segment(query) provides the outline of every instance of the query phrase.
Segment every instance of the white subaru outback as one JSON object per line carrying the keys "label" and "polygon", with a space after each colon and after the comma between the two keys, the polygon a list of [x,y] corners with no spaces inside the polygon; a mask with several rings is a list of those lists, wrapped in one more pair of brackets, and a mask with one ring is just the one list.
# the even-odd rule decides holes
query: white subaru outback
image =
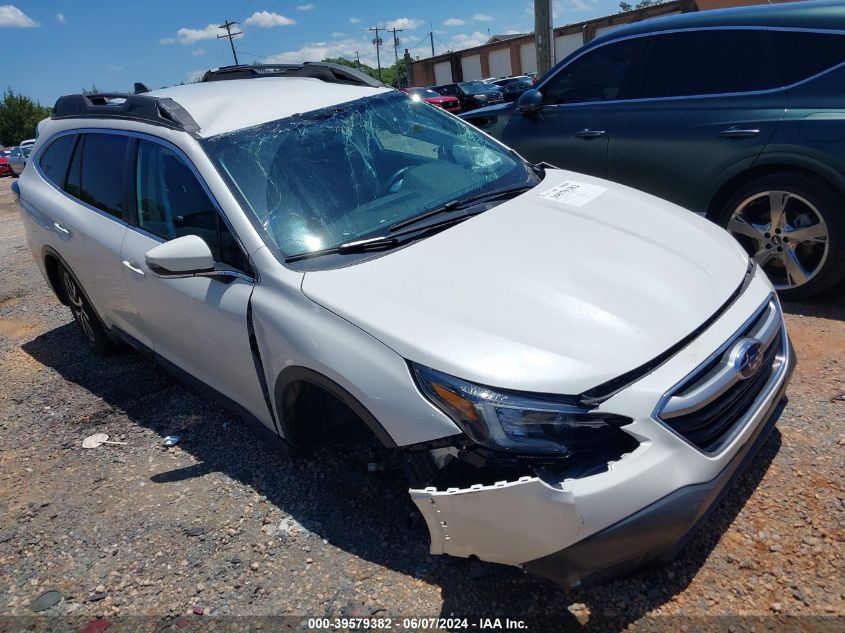
{"label": "white subaru outback", "polygon": [[32,254],[44,276],[98,353],[121,341],[154,354],[165,366],[210,388],[236,409],[293,444],[318,439],[352,414],[404,458],[411,481],[409,492],[430,530],[431,551],[513,565],[571,586],[672,553],[702,519],[763,442],[783,408],[794,358],[773,286],[727,233],[704,219],[649,195],[604,180],[527,162],[511,150],[448,113],[337,66],[308,64],[282,67],[235,67],[209,72],[202,83],[130,95],[60,97],[51,118],[42,122],[30,162],[16,186]]}

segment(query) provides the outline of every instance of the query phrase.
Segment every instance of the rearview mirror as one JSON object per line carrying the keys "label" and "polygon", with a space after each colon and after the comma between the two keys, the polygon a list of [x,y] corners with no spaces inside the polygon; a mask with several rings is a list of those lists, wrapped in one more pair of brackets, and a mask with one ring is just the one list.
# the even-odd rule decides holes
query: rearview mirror
{"label": "rearview mirror", "polygon": [[529,115],[539,113],[543,108],[543,97],[539,90],[531,88],[522,93],[517,102],[517,107],[520,112]]}
{"label": "rearview mirror", "polygon": [[162,277],[191,275],[213,271],[215,267],[215,263],[209,247],[203,239],[195,235],[187,235],[166,242],[148,251],[145,255],[145,260],[148,268],[155,274]]}

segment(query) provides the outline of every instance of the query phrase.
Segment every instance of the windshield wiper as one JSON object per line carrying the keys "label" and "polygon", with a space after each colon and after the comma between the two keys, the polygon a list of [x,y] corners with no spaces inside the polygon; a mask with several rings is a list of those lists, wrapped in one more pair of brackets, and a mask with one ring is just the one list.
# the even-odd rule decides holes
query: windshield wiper
{"label": "windshield wiper", "polygon": [[296,254],[285,258],[285,262],[293,262],[320,256],[331,254],[338,254],[357,253],[380,250],[387,250],[398,245],[399,241],[396,237],[378,236],[376,237],[342,243],[334,247]]}
{"label": "windshield wiper", "polygon": [[[371,251],[388,250],[429,233],[440,230],[462,221],[475,214],[466,214],[449,218],[414,229],[403,231],[398,230],[415,224],[431,217],[445,212],[463,209],[486,202],[494,201],[501,198],[514,196],[534,188],[537,185],[521,185],[514,187],[506,188],[448,202],[441,206],[407,220],[392,225],[389,230],[393,235],[383,235],[365,239],[342,243],[334,247],[291,255],[285,258],[285,262],[294,262],[331,254],[339,254],[362,253]],[[409,238],[410,234],[417,236]]]}
{"label": "windshield wiper", "polygon": [[389,227],[389,231],[392,233],[404,228],[417,224],[436,215],[457,210],[463,209],[486,202],[491,202],[502,198],[513,197],[534,188],[536,185],[533,184],[529,185],[521,185],[514,187],[505,188],[450,201],[423,213],[412,217],[394,224]]}

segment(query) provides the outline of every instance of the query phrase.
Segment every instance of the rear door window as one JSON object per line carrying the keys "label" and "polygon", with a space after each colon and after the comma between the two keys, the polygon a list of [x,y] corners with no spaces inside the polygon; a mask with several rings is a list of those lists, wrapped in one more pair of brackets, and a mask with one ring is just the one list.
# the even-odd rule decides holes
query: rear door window
{"label": "rear door window", "polygon": [[80,200],[117,218],[126,219],[126,209],[127,203],[125,174],[129,138],[122,135],[99,133],[83,134],[78,144],[69,171],[66,187],[67,192]]}
{"label": "rear door window", "polygon": [[779,78],[769,52],[769,41],[764,30],[729,29],[692,31],[655,35],[651,52],[638,96],[644,98],[676,97],[714,94],[737,93],[774,88],[779,85]]}
{"label": "rear door window", "polygon": [[542,91],[545,103],[550,105],[618,100],[627,98],[627,88],[644,56],[648,38],[640,37],[611,43],[589,51],[563,68],[543,86]]}
{"label": "rear door window", "polygon": [[39,164],[43,173],[48,180],[60,188],[64,187],[70,161],[76,139],[75,134],[68,134],[55,139],[42,154],[40,159]]}
{"label": "rear door window", "polygon": [[845,35],[825,33],[782,31],[769,31],[773,42],[781,77],[781,84],[788,85],[804,80],[845,62]]}

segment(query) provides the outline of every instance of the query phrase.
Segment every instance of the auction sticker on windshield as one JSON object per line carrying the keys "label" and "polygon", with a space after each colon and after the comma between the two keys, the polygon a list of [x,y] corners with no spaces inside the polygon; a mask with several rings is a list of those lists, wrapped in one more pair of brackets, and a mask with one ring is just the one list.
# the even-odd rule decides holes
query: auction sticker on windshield
{"label": "auction sticker on windshield", "polygon": [[575,207],[580,207],[594,200],[607,191],[606,187],[574,181],[564,181],[564,182],[542,192],[537,196],[553,201]]}

